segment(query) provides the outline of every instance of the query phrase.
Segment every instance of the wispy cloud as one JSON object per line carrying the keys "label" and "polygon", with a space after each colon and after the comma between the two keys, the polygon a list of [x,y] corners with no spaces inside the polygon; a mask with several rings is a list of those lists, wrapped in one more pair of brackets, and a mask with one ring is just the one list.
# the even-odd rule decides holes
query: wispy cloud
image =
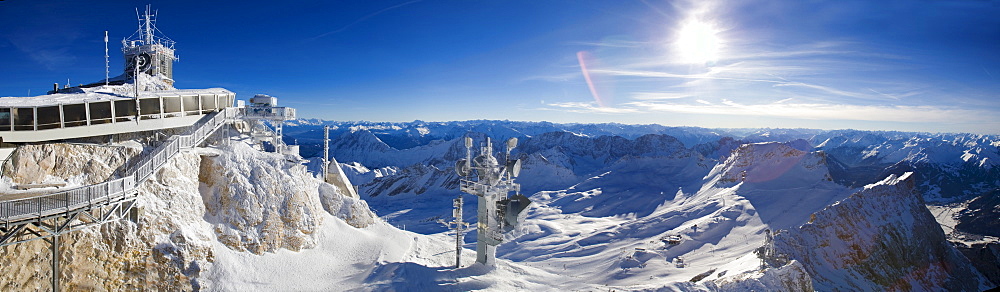
{"label": "wispy cloud", "polygon": [[558,74],[546,75],[538,75],[525,77],[520,79],[521,82],[528,81],[538,81],[559,82],[563,82],[571,80],[578,80],[583,79],[582,75],[577,68],[572,68],[576,70],[570,72]]}
{"label": "wispy cloud", "polygon": [[632,108],[606,107],[599,106],[594,102],[565,102],[561,103],[552,103],[546,104],[547,107],[538,108],[541,110],[556,110],[577,113],[592,113],[615,114],[637,113],[640,110]]}
{"label": "wispy cloud", "polygon": [[[899,101],[906,97],[917,95],[923,92],[912,89],[890,93],[882,90],[894,90],[894,88],[878,90],[872,87],[846,89],[834,84],[846,82],[829,78],[820,78],[812,75],[818,74],[823,68],[788,65],[767,66],[766,64],[754,64],[741,62],[709,69],[705,72],[692,73],[688,74],[649,70],[630,70],[614,69],[592,70],[595,74],[604,74],[622,77],[688,80],[675,85],[672,88],[694,88],[704,85],[697,81],[704,80],[731,81],[737,83],[725,84],[714,83],[712,90],[717,91],[729,91],[736,98],[747,95],[747,83],[769,84],[774,88],[789,88],[798,95],[812,96],[817,99],[841,100],[845,98],[874,101]],[[665,92],[642,92],[632,96],[637,99],[646,99],[650,96],[692,96],[691,92]],[[770,93],[777,97],[781,95],[789,95],[784,91],[774,91]],[[822,79],[831,79],[824,85]],[[876,82],[865,82],[871,85]],[[759,87],[756,93],[760,93]],[[787,75],[803,76],[796,77]]]}
{"label": "wispy cloud", "polygon": [[[994,117],[1000,115],[1000,107],[988,101],[989,91],[964,86],[958,75],[951,74],[946,78],[934,78],[941,73],[933,70],[955,70],[927,58],[924,51],[909,48],[885,47],[887,43],[865,40],[865,36],[826,38],[803,36],[760,37],[729,25],[725,34],[725,49],[716,61],[705,64],[690,64],[669,54],[669,36],[660,44],[635,42],[626,44],[580,43],[584,45],[623,47],[615,52],[620,55],[601,55],[604,66],[589,71],[596,76],[611,76],[618,84],[618,102],[599,109],[584,103],[563,103],[558,106],[548,105],[548,109],[578,112],[625,112],[658,117],[660,113],[676,113],[723,116],[728,121],[741,120],[736,116],[763,117],[772,120],[790,119],[819,121],[811,124],[839,125],[845,121],[856,123],[908,123],[926,126],[930,123],[971,125],[976,124],[999,124]],[[712,14],[696,2],[680,1],[680,5],[673,2],[670,11],[692,11]],[[974,71],[985,79],[993,75],[985,66]],[[642,1],[651,8],[661,7],[650,2]]]}
{"label": "wispy cloud", "polygon": [[339,33],[344,31],[359,23],[363,22],[373,17],[391,10],[400,8],[405,6],[423,1],[424,0],[414,0],[402,3],[385,8],[370,14],[364,16],[338,29],[321,34],[310,38],[310,40],[314,40],[325,37],[330,35]]}
{"label": "wispy cloud", "polygon": [[649,45],[647,42],[643,42],[622,40],[605,40],[600,42],[571,42],[570,45],[578,45],[596,47],[623,48],[640,48]]}
{"label": "wispy cloud", "polygon": [[821,92],[843,97],[860,98],[867,98],[873,95],[842,90],[826,86],[814,84],[810,84],[799,82],[780,82],[774,85],[776,87],[799,87],[817,90]]}
{"label": "wispy cloud", "polygon": [[684,93],[657,92],[656,92],[636,92],[632,94],[632,98],[638,100],[659,100],[680,99],[693,97],[693,95]]}
{"label": "wispy cloud", "polygon": [[577,113],[642,113],[646,114],[665,113],[680,113],[709,115],[774,117],[807,120],[835,120],[922,123],[932,122],[937,123],[973,123],[988,115],[987,111],[965,109],[956,107],[924,106],[875,106],[840,104],[794,103],[789,99],[763,104],[746,104],[726,99],[718,103],[697,99],[694,103],[683,103],[648,101],[638,101],[628,102],[616,107],[598,107],[592,103],[580,103],[574,102],[547,104],[549,110],[558,110]]}

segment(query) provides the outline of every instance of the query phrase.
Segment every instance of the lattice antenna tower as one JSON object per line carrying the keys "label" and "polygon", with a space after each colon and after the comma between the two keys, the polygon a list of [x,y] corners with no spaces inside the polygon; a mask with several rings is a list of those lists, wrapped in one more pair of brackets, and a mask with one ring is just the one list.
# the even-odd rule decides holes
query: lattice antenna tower
{"label": "lattice antenna tower", "polygon": [[138,21],[138,30],[127,38],[122,40],[122,50],[125,60],[125,73],[127,78],[134,81],[138,73],[144,73],[152,76],[161,75],[172,85],[173,62],[177,60],[174,49],[175,42],[164,35],[156,26],[157,12],[152,10],[148,4],[142,14],[136,8],[136,13]]}
{"label": "lattice antenna tower", "polygon": [[478,197],[477,215],[478,219],[477,230],[477,262],[490,266],[495,265],[495,252],[496,246],[503,242],[503,234],[512,230],[519,222],[519,216],[531,202],[528,198],[520,194],[520,185],[514,182],[515,178],[519,176],[521,165],[521,160],[511,160],[510,151],[517,146],[517,138],[512,138],[506,141],[507,153],[504,164],[498,163],[493,153],[492,144],[488,136],[480,148],[479,154],[473,158],[472,153],[473,142],[471,137],[465,137],[465,144],[467,151],[467,157],[456,162],[455,169],[460,176],[460,190]]}

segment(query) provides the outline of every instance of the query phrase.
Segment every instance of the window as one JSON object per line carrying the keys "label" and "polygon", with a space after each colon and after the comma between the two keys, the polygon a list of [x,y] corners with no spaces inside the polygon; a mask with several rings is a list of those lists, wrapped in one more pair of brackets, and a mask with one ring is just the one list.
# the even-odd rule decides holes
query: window
{"label": "window", "polygon": [[[141,119],[160,118],[161,109],[160,108],[160,98],[145,98],[139,100]],[[166,109],[166,101],[164,107]]]}
{"label": "window", "polygon": [[87,124],[86,120],[87,116],[86,105],[84,104],[68,104],[63,106],[63,110],[64,126],[67,127],[83,126]]}
{"label": "window", "polygon": [[60,111],[59,106],[48,106],[44,107],[37,107],[38,130],[47,129],[61,128],[61,115]]}
{"label": "window", "polygon": [[183,105],[184,111],[190,114],[197,114],[200,109],[200,104],[198,96],[183,96]]}
{"label": "window", "polygon": [[91,124],[100,124],[109,123],[112,121],[111,102],[107,101],[108,102],[100,102],[90,103],[89,106]]}
{"label": "window", "polygon": [[16,131],[27,131],[34,130],[34,124],[35,120],[34,113],[34,108],[15,108],[14,111],[14,127]]}
{"label": "window", "polygon": [[180,97],[176,96],[169,97],[163,97],[163,107],[164,113],[176,113],[181,111]]}
{"label": "window", "polygon": [[136,110],[136,103],[134,99],[123,99],[114,101],[114,106],[116,121],[122,122],[131,120],[137,115]]}
{"label": "window", "polygon": [[10,131],[11,129],[11,109],[9,108],[0,108],[0,131]]}

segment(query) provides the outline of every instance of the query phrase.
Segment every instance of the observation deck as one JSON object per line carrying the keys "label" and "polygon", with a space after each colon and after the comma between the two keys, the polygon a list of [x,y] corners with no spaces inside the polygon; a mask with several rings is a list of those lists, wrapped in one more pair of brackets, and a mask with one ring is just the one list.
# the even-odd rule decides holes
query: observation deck
{"label": "observation deck", "polygon": [[191,126],[205,115],[233,106],[235,97],[233,92],[220,88],[210,89],[149,91],[140,91],[138,98],[121,95],[110,92],[92,91],[64,94],[60,93],[33,97],[0,97],[0,142],[9,143],[39,142],[171,128]]}

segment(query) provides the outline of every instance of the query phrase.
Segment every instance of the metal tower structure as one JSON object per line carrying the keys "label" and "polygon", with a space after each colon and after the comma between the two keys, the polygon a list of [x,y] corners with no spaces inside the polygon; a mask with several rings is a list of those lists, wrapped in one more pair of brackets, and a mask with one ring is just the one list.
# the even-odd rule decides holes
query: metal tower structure
{"label": "metal tower structure", "polygon": [[460,185],[460,191],[478,196],[477,215],[478,219],[477,230],[477,262],[490,266],[495,264],[495,249],[503,240],[503,233],[510,231],[519,223],[518,217],[527,207],[531,202],[528,198],[520,194],[520,185],[513,181],[520,173],[521,163],[520,159],[512,160],[510,154],[511,150],[517,146],[517,138],[512,138],[506,141],[506,149],[505,162],[500,165],[494,155],[491,141],[488,136],[480,148],[479,154],[473,159],[472,152],[473,141],[471,137],[465,137],[465,144],[467,151],[467,157],[456,162],[455,170],[461,176]]}
{"label": "metal tower structure", "polygon": [[455,230],[456,258],[455,267],[456,269],[461,267],[461,258],[464,242],[464,234],[470,223],[464,222],[463,213],[463,198],[460,193],[457,198],[453,200],[453,221],[447,222],[440,220],[437,221]]}
{"label": "metal tower structure", "polygon": [[122,50],[125,60],[125,72],[127,80],[136,80],[137,73],[144,73],[151,76],[162,75],[172,84],[173,62],[177,60],[174,53],[174,41],[163,35],[156,26],[156,13],[147,5],[144,13],[140,15],[138,10],[136,11],[139,24],[136,32],[128,38],[122,40]]}
{"label": "metal tower structure", "polygon": [[323,142],[324,140],[323,151],[323,164],[322,171],[324,179],[325,180],[329,172],[329,133],[329,126],[325,124],[324,129],[324,137]]}

